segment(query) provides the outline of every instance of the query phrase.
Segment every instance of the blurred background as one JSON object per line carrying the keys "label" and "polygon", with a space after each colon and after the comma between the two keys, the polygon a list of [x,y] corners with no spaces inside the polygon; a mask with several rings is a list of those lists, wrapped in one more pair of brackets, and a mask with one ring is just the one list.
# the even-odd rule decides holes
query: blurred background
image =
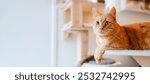
{"label": "blurred background", "polygon": [[51,0],[0,0],[0,66],[3,67],[7,66],[12,67],[24,67],[37,66],[35,67],[42,66],[50,66],[50,46],[51,40],[50,42],[51,16]]}
{"label": "blurred background", "polygon": [[[117,10],[117,20],[120,25],[129,24],[137,22],[150,21],[150,4],[149,0],[0,0],[0,66],[3,67],[71,67],[75,66],[83,59],[94,54],[94,52],[96,45],[95,40],[95,36],[92,30],[91,24],[92,18],[91,19],[92,14],[91,12],[93,7],[97,8],[103,13],[105,9],[109,9],[114,6],[115,6]],[[141,61],[137,60],[130,56],[103,56],[109,58],[119,63],[114,66],[127,66],[131,67],[136,66],[141,66]],[[94,64],[89,66],[94,66]],[[112,66],[114,65],[109,65]]]}

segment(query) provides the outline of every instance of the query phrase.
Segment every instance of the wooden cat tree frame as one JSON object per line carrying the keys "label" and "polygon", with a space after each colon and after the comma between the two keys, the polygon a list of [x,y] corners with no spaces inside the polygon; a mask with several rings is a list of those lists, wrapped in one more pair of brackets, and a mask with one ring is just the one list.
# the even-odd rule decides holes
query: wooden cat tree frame
{"label": "wooden cat tree frame", "polygon": [[87,1],[89,0],[67,0],[64,5],[63,7],[64,15],[64,28],[63,26],[65,33],[65,37],[66,35],[65,39],[67,39],[71,38],[71,37],[74,32],[78,32],[76,33],[77,35],[77,58],[79,62],[82,59],[86,58],[88,55],[88,32],[90,28],[91,30],[91,24],[92,16],[91,18],[92,14],[91,11],[93,7],[93,6],[97,5],[101,5],[97,3],[92,3]]}

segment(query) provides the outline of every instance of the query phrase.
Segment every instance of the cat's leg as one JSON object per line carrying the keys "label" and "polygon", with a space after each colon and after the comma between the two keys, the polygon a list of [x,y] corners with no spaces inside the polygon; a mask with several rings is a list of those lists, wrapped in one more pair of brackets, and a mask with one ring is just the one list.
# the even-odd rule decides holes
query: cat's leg
{"label": "cat's leg", "polygon": [[97,63],[100,64],[102,60],[102,57],[105,51],[105,48],[103,47],[97,47],[94,54],[94,57]]}

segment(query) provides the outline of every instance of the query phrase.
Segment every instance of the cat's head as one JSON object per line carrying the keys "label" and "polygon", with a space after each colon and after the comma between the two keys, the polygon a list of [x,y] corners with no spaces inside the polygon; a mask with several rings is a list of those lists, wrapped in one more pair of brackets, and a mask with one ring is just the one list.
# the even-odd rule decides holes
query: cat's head
{"label": "cat's head", "polygon": [[115,7],[112,7],[111,10],[108,11],[102,14],[103,13],[99,13],[99,11],[97,9],[93,8],[92,12],[93,10],[93,29],[95,34],[101,36],[106,36],[113,35],[117,30],[115,26],[117,24],[116,19],[116,11]]}

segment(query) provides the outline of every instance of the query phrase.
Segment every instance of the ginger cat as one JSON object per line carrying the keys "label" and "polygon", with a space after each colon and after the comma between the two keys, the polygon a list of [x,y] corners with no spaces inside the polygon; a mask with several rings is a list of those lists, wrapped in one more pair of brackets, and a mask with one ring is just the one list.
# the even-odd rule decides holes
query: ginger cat
{"label": "ginger cat", "polygon": [[[129,25],[121,26],[117,23],[116,18],[116,9],[114,7],[107,13],[103,14],[99,13],[96,9],[93,9],[93,30],[96,36],[96,39],[97,47],[95,51],[94,57],[97,63],[100,64],[102,59],[102,55],[104,54],[105,50],[123,50],[121,49],[128,50],[149,50],[150,48],[150,22],[137,23]],[[87,59],[82,60],[80,64],[82,65],[84,62],[89,61],[94,58],[91,57],[85,58]]]}

